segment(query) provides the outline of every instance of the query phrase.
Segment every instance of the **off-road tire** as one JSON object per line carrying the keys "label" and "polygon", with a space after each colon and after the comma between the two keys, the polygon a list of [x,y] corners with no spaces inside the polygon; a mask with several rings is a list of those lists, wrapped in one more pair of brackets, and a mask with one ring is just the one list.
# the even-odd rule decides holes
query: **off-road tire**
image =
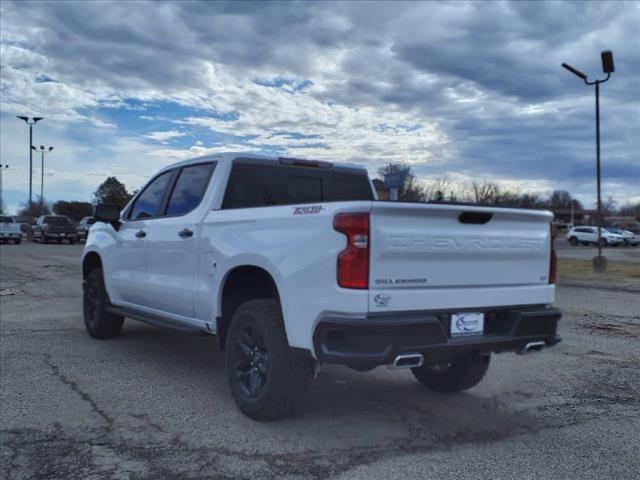
{"label": "off-road tire", "polygon": [[[313,363],[311,357],[300,351],[291,348],[288,343],[279,302],[274,299],[254,299],[241,304],[233,315],[226,337],[225,354],[228,379],[232,395],[239,409],[246,415],[255,420],[266,421],[285,417],[293,411],[304,392],[312,376]],[[260,371],[260,388],[252,395],[243,383],[247,379],[245,371],[247,363],[246,346],[247,332],[254,334],[256,341],[261,336],[261,347],[263,358],[267,358],[266,367]]]}
{"label": "off-road tire", "polygon": [[109,302],[104,283],[103,273],[101,268],[95,268],[89,272],[83,286],[83,305],[84,321],[87,332],[92,338],[99,339],[108,339],[116,337],[121,332],[123,325],[124,317],[107,312]]}
{"label": "off-road tire", "polygon": [[435,369],[429,365],[423,365],[422,367],[412,368],[412,372],[418,381],[424,386],[432,390],[445,393],[449,393],[460,392],[471,388],[477,385],[484,377],[489,367],[490,359],[490,354],[472,353],[452,360],[448,365],[440,370]]}

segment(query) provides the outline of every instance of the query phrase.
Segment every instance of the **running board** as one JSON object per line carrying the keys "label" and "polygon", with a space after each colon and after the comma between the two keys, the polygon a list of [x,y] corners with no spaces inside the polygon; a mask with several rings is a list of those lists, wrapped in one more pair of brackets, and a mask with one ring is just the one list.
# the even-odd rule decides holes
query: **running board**
{"label": "running board", "polygon": [[159,327],[182,331],[184,332],[198,334],[206,334],[207,332],[200,329],[187,327],[185,326],[176,324],[173,320],[156,315],[150,314],[129,308],[111,305],[106,308],[107,312],[113,314],[129,318],[148,324]]}

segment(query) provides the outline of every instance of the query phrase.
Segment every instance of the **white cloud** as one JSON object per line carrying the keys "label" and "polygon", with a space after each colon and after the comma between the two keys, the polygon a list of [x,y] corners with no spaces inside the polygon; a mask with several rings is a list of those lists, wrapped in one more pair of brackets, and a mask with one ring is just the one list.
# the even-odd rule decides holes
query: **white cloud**
{"label": "white cloud", "polygon": [[170,130],[168,131],[157,131],[148,133],[144,135],[144,137],[155,141],[164,142],[171,139],[185,136],[187,133],[175,130]]}

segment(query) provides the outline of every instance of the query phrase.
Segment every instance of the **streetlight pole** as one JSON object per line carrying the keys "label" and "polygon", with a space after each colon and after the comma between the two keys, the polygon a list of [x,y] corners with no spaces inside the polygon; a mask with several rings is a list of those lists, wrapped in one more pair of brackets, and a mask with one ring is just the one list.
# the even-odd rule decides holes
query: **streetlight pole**
{"label": "streetlight pole", "polygon": [[[53,146],[49,146],[46,150],[44,145],[40,145],[41,157],[41,182],[40,197],[40,201],[41,211],[43,210],[44,202],[43,190],[44,174],[44,157],[45,153],[50,153],[54,148]],[[31,146],[32,150],[36,151],[37,150],[35,146]]]}
{"label": "streetlight pole", "polygon": [[593,259],[593,267],[595,272],[602,272],[606,271],[606,258],[602,256],[602,218],[601,185],[601,168],[600,145],[600,119],[599,96],[599,90],[600,84],[607,81],[615,70],[614,65],[613,56],[611,51],[602,51],[601,56],[603,71],[607,75],[604,79],[592,81],[588,81],[586,74],[565,63],[562,64],[563,67],[583,80],[586,85],[595,85],[596,142],[596,171],[597,193],[597,208],[598,238],[597,242],[598,248],[598,256]]}
{"label": "streetlight pole", "polygon": [[2,210],[3,202],[2,198],[3,200],[2,192],[3,186],[2,179],[3,175],[3,171],[9,168],[9,164],[0,164],[0,211]]}
{"label": "streetlight pole", "polygon": [[[33,127],[38,121],[43,120],[43,117],[37,117],[17,116],[17,118],[22,119],[29,127],[29,196],[28,203],[29,223],[31,226],[32,216],[32,182],[33,172],[32,168],[33,164],[32,152],[33,146]],[[32,232],[30,227],[28,230],[28,239],[31,240],[32,238]]]}

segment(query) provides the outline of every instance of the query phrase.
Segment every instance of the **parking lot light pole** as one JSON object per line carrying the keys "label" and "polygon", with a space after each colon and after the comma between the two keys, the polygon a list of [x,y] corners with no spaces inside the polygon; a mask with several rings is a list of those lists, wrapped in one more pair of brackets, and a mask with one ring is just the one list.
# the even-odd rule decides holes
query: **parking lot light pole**
{"label": "parking lot light pole", "polygon": [[[46,150],[44,145],[40,145],[41,159],[41,180],[40,201],[41,211],[43,211],[44,201],[43,191],[44,173],[44,157],[45,153],[50,153],[54,148],[53,146],[49,146]],[[32,150],[37,150],[35,146],[31,146]]]}
{"label": "parking lot light pole", "polygon": [[3,171],[9,168],[9,164],[0,164],[0,211],[3,205],[3,181],[2,179],[3,175]]}
{"label": "parking lot light pole", "polygon": [[586,85],[595,85],[595,102],[596,124],[596,160],[597,204],[598,239],[597,238],[598,252],[598,256],[593,259],[593,268],[595,272],[602,272],[606,271],[606,258],[602,256],[602,214],[601,191],[601,172],[600,149],[600,120],[599,97],[599,85],[607,81],[615,70],[613,56],[611,51],[602,51],[601,56],[603,71],[606,75],[605,79],[589,81],[587,75],[564,62],[561,66],[583,80]]}
{"label": "parking lot light pole", "polygon": [[[37,117],[17,116],[17,118],[22,119],[29,127],[29,192],[28,207],[29,225],[31,225],[32,217],[32,185],[33,169],[32,171],[33,163],[32,153],[33,145],[33,127],[38,121],[43,120],[43,117]],[[27,232],[28,238],[30,240],[32,240],[32,232],[30,227]]]}

